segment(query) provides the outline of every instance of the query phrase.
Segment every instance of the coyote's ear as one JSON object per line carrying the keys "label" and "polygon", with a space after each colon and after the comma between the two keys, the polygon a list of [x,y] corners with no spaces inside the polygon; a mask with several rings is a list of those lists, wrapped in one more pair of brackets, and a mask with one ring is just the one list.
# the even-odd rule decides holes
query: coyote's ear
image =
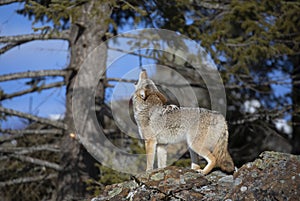
{"label": "coyote's ear", "polygon": [[144,101],[146,98],[146,90],[142,89],[139,91],[139,95]]}
{"label": "coyote's ear", "polygon": [[163,103],[164,105],[167,101],[167,98],[161,93],[160,92],[156,92],[156,93],[159,98]]}

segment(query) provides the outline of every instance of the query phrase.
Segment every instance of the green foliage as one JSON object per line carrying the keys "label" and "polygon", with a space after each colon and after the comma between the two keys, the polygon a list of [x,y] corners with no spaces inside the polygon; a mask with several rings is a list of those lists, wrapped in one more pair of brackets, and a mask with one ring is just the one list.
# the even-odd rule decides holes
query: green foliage
{"label": "green foliage", "polygon": [[98,166],[100,170],[100,178],[99,182],[103,184],[104,185],[108,185],[116,183],[118,183],[126,181],[130,179],[130,175],[129,174],[121,173],[110,168],[100,165],[98,165]]}
{"label": "green foliage", "polygon": [[144,143],[142,143],[138,140],[140,139],[132,138],[132,143],[131,141],[130,148],[131,154],[146,154],[145,149],[145,147],[143,146],[141,146],[141,144],[144,145]]}
{"label": "green foliage", "polygon": [[189,158],[182,158],[178,160],[173,163],[172,165],[180,167],[186,167],[186,168],[191,166],[191,159]]}
{"label": "green foliage", "polygon": [[67,28],[66,27],[68,22],[71,17],[75,15],[76,11],[76,5],[80,5],[83,1],[79,0],[80,1],[72,1],[64,0],[60,1],[52,0],[46,0],[34,1],[30,0],[25,4],[25,8],[23,9],[18,10],[18,13],[22,14],[31,18],[34,17],[34,19],[33,24],[34,24],[40,21],[43,22],[53,22],[55,29]]}
{"label": "green foliage", "polygon": [[121,173],[105,166],[99,165],[101,164],[96,164],[96,165],[99,169],[100,173],[99,177],[100,177],[99,181],[91,180],[93,179],[88,179],[86,182],[88,191],[92,192],[92,194],[96,196],[100,194],[104,187],[104,186],[122,182],[130,180],[130,176],[129,174]]}
{"label": "green foliage", "polygon": [[[230,73],[242,72],[249,74],[251,70],[255,70],[256,66],[260,66],[268,59],[274,58],[279,58],[285,55],[291,55],[295,53],[287,41],[278,39],[285,33],[298,33],[297,29],[299,21],[299,16],[295,17],[295,12],[299,12],[299,4],[295,3],[294,4],[284,3],[284,1],[262,1],[259,3],[255,0],[250,1],[231,1],[230,10],[222,15],[222,17],[212,21],[209,27],[201,37],[201,39],[207,42],[203,44],[208,48],[212,43],[216,47],[217,51],[213,55],[217,63],[220,55],[226,56],[228,62],[225,64]],[[295,44],[297,44],[297,37],[296,39]],[[294,19],[298,17],[298,21]]]}
{"label": "green foliage", "polygon": [[[114,5],[114,1],[102,0],[97,1],[93,1],[92,9],[89,16],[85,16],[87,13],[81,13],[81,7],[85,4],[92,1],[90,0],[71,0],[73,1],[65,0],[31,0],[26,2],[24,9],[21,9],[17,11],[20,14],[27,16],[31,19],[33,17],[34,19],[33,24],[40,22],[45,23],[52,22],[54,26],[53,27],[56,32],[60,30],[69,28],[70,23],[75,23],[79,18],[86,17],[92,18],[95,16],[100,19],[106,19],[101,17],[101,16],[105,14],[101,9],[99,9],[104,2],[108,2]],[[45,31],[50,31],[49,26],[39,28],[33,28],[34,30],[39,31],[42,29],[42,33],[45,33]]]}

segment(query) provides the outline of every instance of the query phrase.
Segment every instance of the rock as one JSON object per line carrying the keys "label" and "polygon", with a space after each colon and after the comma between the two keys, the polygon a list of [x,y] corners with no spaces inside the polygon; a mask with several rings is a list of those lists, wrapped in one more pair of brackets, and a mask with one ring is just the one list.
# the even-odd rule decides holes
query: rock
{"label": "rock", "polygon": [[211,201],[224,200],[230,201],[235,200],[298,200],[300,193],[300,156],[293,155],[275,152],[263,152],[255,161],[245,164],[232,175],[228,175],[218,170],[214,171],[208,175],[204,176],[193,170],[187,168],[175,167],[171,166],[163,169],[158,169],[132,177],[132,180],[124,183],[107,186],[99,197],[91,199],[92,201],[113,200],[127,200],[131,201],[148,200],[169,200],[173,201],[182,200],[207,200]]}
{"label": "rock", "polygon": [[293,155],[275,152],[263,152],[255,161],[242,166],[238,171],[234,173],[235,184],[233,188],[227,197],[233,200],[299,200],[300,194],[300,156],[295,156]]}

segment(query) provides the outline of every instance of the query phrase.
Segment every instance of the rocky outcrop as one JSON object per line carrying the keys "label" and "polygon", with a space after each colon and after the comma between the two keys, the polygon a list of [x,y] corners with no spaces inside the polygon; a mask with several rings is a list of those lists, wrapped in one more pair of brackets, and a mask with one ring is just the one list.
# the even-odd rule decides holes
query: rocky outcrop
{"label": "rocky outcrop", "polygon": [[258,159],[241,167],[234,175],[234,183],[233,187],[231,191],[227,197],[233,200],[296,200],[300,200],[300,156],[297,156],[275,152],[263,152]]}
{"label": "rocky outcrop", "polygon": [[107,186],[99,197],[91,199],[92,201],[115,200],[115,201],[126,200],[148,200],[175,200],[224,200],[228,201],[233,200],[295,200],[299,200],[300,196],[300,156],[293,155],[275,152],[263,152],[255,161],[245,164],[232,175],[228,175],[220,171],[214,171],[205,177],[194,170],[171,166],[163,169],[159,169],[139,175],[133,176],[131,181]]}

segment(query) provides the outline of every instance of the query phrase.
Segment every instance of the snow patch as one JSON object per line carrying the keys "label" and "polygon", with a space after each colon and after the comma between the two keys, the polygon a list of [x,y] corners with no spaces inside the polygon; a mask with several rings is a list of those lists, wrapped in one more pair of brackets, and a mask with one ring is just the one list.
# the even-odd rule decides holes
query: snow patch
{"label": "snow patch", "polygon": [[257,109],[261,107],[261,105],[259,101],[254,99],[252,100],[248,100],[244,102],[243,109],[244,112],[253,114],[254,113],[258,110]]}
{"label": "snow patch", "polygon": [[54,121],[58,120],[62,120],[64,118],[64,114],[50,114],[49,117],[49,119]]}
{"label": "snow patch", "polygon": [[287,120],[283,119],[275,119],[274,122],[275,126],[277,130],[289,135],[293,134],[292,133],[292,127],[288,124]]}

